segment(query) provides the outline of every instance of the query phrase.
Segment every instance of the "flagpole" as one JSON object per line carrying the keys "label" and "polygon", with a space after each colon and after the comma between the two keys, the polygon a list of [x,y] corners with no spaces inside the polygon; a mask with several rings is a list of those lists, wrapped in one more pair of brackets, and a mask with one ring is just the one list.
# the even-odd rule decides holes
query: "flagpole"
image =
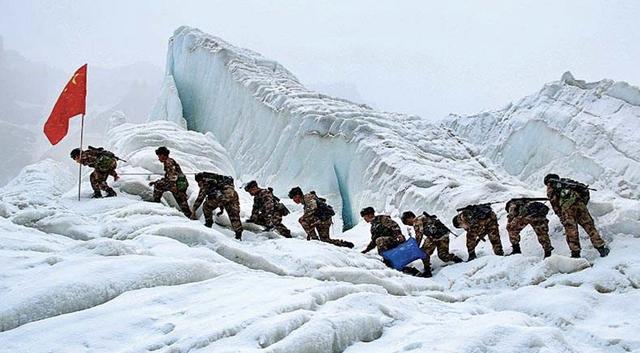
{"label": "flagpole", "polygon": [[80,201],[81,194],[81,190],[82,162],[83,141],[84,118],[85,114],[83,112],[81,119],[81,126],[80,147],[80,152],[79,161],[80,159],[79,168],[78,191],[78,201]]}

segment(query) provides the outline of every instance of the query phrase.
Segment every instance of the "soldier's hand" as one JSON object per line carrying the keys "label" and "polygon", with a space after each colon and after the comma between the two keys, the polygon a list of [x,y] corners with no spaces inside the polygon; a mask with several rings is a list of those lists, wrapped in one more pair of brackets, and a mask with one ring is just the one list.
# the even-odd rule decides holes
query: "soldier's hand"
{"label": "soldier's hand", "polygon": [[118,181],[120,179],[119,175],[116,175],[112,178],[114,178],[114,181]]}
{"label": "soldier's hand", "polygon": [[153,182],[149,182],[148,185],[150,186],[154,186],[156,182],[157,181],[151,181]]}

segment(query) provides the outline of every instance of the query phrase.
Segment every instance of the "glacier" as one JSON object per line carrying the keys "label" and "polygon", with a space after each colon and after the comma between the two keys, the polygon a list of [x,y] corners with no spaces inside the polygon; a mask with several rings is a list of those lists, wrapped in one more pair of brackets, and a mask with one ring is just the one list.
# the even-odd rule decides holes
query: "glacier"
{"label": "glacier", "polygon": [[[119,164],[120,181],[112,182],[120,197],[92,200],[87,170],[83,168],[82,199],[77,202],[77,167],[68,159],[47,159],[28,166],[0,191],[0,345],[9,352],[489,352],[639,352],[640,251],[640,212],[637,189],[637,88],[622,82],[604,81],[588,83],[568,75],[502,110],[471,116],[451,116],[435,123],[402,114],[377,112],[365,106],[310,92],[279,64],[194,29],[181,26],[170,41],[166,77],[149,122],[135,124],[124,114],[113,114],[109,120],[105,146],[127,161]],[[438,214],[447,225],[455,207],[479,201],[496,201],[543,194],[541,177],[550,170],[587,181],[597,187],[589,207],[612,252],[602,259],[583,236],[583,259],[571,259],[556,216],[550,214],[550,234],[555,254],[545,260],[531,228],[522,231],[522,255],[495,257],[487,243],[479,244],[477,261],[447,265],[433,258],[434,278],[411,277],[384,267],[378,255],[358,253],[369,242],[368,225],[358,221],[357,209],[369,204],[396,217],[404,209],[423,210]],[[149,182],[163,173],[153,149],[165,144],[186,173],[204,170],[234,175],[240,184],[254,178],[283,195],[294,184],[327,196],[342,210],[333,235],[356,243],[353,250],[307,240],[297,221],[302,208],[283,197],[292,214],[283,219],[294,239],[286,239],[248,223],[241,243],[233,239],[226,215],[219,217],[211,230],[183,216],[168,193],[160,204],[151,203]],[[252,198],[238,187],[243,220],[250,215]],[[451,238],[451,251],[466,259],[463,236]],[[496,206],[503,243],[508,253],[505,212]],[[188,195],[192,204],[198,190],[191,174]]]}

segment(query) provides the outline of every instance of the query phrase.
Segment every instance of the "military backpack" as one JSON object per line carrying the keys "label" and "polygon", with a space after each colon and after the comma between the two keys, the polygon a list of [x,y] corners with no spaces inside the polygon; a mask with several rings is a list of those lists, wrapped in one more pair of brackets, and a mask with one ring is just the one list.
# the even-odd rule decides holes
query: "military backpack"
{"label": "military backpack", "polygon": [[426,226],[425,224],[425,234],[434,239],[438,239],[446,235],[450,232],[448,228],[435,216],[432,216],[425,212],[422,214],[430,220]]}
{"label": "military backpack", "polygon": [[88,146],[88,150],[96,152],[97,156],[94,164],[94,168],[102,172],[107,172],[115,168],[117,164],[118,159],[115,154],[101,147]]}
{"label": "military backpack", "polygon": [[314,191],[311,191],[312,194],[316,196],[316,205],[317,207],[314,214],[319,220],[324,221],[330,220],[335,214],[335,212],[331,206],[326,203],[326,199],[317,196]]}

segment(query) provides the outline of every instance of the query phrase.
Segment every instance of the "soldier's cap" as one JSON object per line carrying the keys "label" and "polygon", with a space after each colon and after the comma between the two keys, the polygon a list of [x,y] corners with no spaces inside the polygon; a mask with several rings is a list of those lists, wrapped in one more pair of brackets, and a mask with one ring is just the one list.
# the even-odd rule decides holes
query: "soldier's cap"
{"label": "soldier's cap", "polygon": [[561,178],[556,174],[547,174],[544,178],[544,183],[545,185],[549,183],[549,181],[554,180],[558,180]]}
{"label": "soldier's cap", "polygon": [[414,218],[416,217],[414,213],[411,211],[405,211],[401,216],[401,220],[403,224],[406,224],[406,221],[409,219]]}
{"label": "soldier's cap", "polygon": [[72,159],[76,159],[81,153],[81,149],[79,148],[75,148],[70,152],[70,156]]}
{"label": "soldier's cap", "polygon": [[202,180],[203,178],[204,180],[204,172],[200,172],[196,174],[195,175],[195,180],[198,182]]}
{"label": "soldier's cap", "polygon": [[360,216],[363,217],[366,215],[375,215],[375,211],[374,208],[369,206],[364,208],[360,211]]}
{"label": "soldier's cap", "polygon": [[304,195],[302,190],[298,185],[290,190],[288,194],[289,198],[293,198],[295,196],[302,196]]}
{"label": "soldier's cap", "polygon": [[258,187],[258,185],[257,181],[253,180],[251,180],[245,185],[244,190],[248,192],[251,189],[255,187]]}
{"label": "soldier's cap", "polygon": [[461,228],[460,219],[459,220],[459,215],[457,215],[452,219],[452,223],[455,228]]}
{"label": "soldier's cap", "polygon": [[170,150],[164,146],[161,146],[155,150],[155,154],[158,155],[164,155],[168,156],[170,154]]}

